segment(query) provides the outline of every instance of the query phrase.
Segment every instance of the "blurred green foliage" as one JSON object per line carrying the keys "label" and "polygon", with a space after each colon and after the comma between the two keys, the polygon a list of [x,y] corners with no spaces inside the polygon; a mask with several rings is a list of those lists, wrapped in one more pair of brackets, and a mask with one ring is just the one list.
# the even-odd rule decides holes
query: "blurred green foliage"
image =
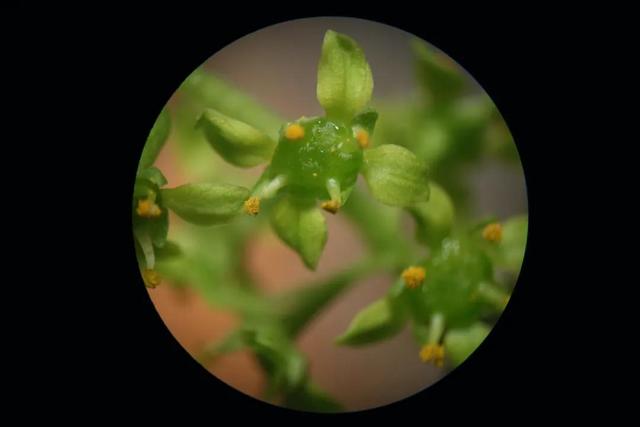
{"label": "blurred green foliage", "polygon": [[484,158],[506,161],[512,167],[522,173],[517,148],[505,123],[495,105],[486,93],[477,87],[469,76],[447,56],[434,50],[422,41],[415,39],[411,45],[414,53],[416,74],[421,91],[420,96],[408,101],[404,100],[394,103],[381,103],[377,106],[380,116],[376,131],[377,135],[376,142],[389,141],[408,148],[427,163],[432,179],[444,187],[461,213],[469,209],[469,188],[466,181],[470,168]]}

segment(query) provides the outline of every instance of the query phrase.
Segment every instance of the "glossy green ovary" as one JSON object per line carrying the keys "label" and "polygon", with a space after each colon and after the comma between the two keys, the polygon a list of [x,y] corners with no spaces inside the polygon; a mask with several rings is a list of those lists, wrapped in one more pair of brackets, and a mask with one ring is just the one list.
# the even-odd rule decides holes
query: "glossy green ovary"
{"label": "glossy green ovary", "polygon": [[362,151],[354,137],[351,128],[338,124],[322,117],[297,121],[305,130],[304,138],[296,140],[288,140],[282,131],[279,143],[273,156],[271,168],[273,176],[283,174],[287,176],[287,191],[301,195],[324,199],[330,198],[326,188],[326,181],[331,178],[338,180],[342,191],[347,189],[354,185],[362,164]]}
{"label": "glossy green ovary", "polygon": [[423,300],[430,313],[437,311],[443,314],[448,327],[460,327],[468,325],[478,318],[481,308],[481,303],[476,294],[479,284],[490,279],[492,275],[491,265],[484,254],[470,247],[467,242],[455,239],[446,239],[438,252],[426,265],[427,276],[423,288]]}

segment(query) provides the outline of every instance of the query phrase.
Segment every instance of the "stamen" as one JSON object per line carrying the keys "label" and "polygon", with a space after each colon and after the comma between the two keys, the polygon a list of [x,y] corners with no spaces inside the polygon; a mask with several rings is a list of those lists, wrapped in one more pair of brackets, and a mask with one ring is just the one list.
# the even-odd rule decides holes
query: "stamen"
{"label": "stamen", "polygon": [[339,204],[336,200],[328,200],[330,201],[325,201],[321,203],[321,208],[333,214],[336,214],[339,209],[340,205]]}
{"label": "stamen", "polygon": [[361,148],[365,149],[366,148],[370,145],[370,137],[368,132],[364,129],[358,129],[356,132],[356,139],[358,142]]}
{"label": "stamen", "polygon": [[162,212],[161,208],[150,198],[145,198],[147,199],[142,199],[138,200],[138,204],[136,209],[136,213],[141,217],[148,218],[154,218],[160,216]]}
{"label": "stamen", "polygon": [[425,268],[417,266],[412,266],[405,269],[402,273],[402,278],[408,288],[413,289],[417,288],[421,284],[422,284],[426,276],[426,272]]}
{"label": "stamen", "polygon": [[420,351],[419,355],[421,360],[426,363],[432,363],[438,367],[444,367],[444,357],[445,353],[443,345],[438,344],[432,344],[425,344]]}
{"label": "stamen", "polygon": [[260,200],[257,196],[252,196],[247,199],[244,203],[243,207],[245,212],[250,215],[254,216],[258,214],[260,210]]}
{"label": "stamen", "polygon": [[262,199],[268,199],[274,197],[279,190],[284,187],[287,183],[287,177],[284,175],[279,175],[269,181],[265,181],[260,184],[252,193],[253,195]]}
{"label": "stamen", "polygon": [[475,294],[485,302],[490,304],[494,306],[498,311],[504,310],[511,296],[498,287],[488,282],[481,282],[478,286]]}
{"label": "stamen", "polygon": [[482,235],[484,239],[490,242],[497,243],[501,242],[502,236],[502,228],[501,224],[497,223],[493,223],[486,225],[482,232]]}
{"label": "stamen", "polygon": [[304,129],[300,124],[296,123],[289,124],[286,128],[284,133],[286,138],[290,140],[298,140],[303,138],[305,134],[305,130]]}
{"label": "stamen", "polygon": [[142,273],[145,284],[148,288],[154,288],[158,286],[161,282],[161,278],[159,274],[154,270],[150,269],[145,269]]}
{"label": "stamen", "polygon": [[321,208],[333,214],[337,213],[342,204],[341,190],[339,181],[333,178],[329,178],[326,182],[326,187],[329,194],[332,200],[321,202]]}

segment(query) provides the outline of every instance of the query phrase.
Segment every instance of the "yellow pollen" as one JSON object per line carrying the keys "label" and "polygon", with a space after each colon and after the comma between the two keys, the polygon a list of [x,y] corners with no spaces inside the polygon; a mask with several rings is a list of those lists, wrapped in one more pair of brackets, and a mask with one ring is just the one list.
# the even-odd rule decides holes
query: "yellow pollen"
{"label": "yellow pollen", "polygon": [[248,214],[254,216],[258,214],[260,210],[260,200],[258,197],[252,196],[247,199],[244,203],[244,211]]}
{"label": "yellow pollen", "polygon": [[337,213],[338,209],[339,209],[340,205],[336,200],[328,200],[330,201],[325,201],[321,203],[321,208],[333,214]]}
{"label": "yellow pollen", "polygon": [[482,232],[482,235],[485,240],[496,243],[500,242],[502,238],[502,228],[501,224],[497,223],[493,223],[486,225]]}
{"label": "yellow pollen", "polygon": [[444,358],[445,352],[443,346],[439,344],[427,344],[422,347],[419,355],[422,362],[428,363],[432,363],[438,367],[443,367],[444,363]]}
{"label": "yellow pollen", "polygon": [[413,289],[417,287],[422,284],[426,276],[426,272],[425,268],[416,266],[412,266],[405,269],[402,273],[402,277],[407,287]]}
{"label": "yellow pollen", "polygon": [[356,138],[359,144],[363,149],[368,147],[370,143],[369,133],[367,131],[363,129],[359,129],[356,134]]}
{"label": "yellow pollen", "polygon": [[290,140],[298,140],[303,138],[305,134],[304,128],[299,124],[295,123],[288,125],[285,130],[285,137]]}
{"label": "yellow pollen", "polygon": [[160,284],[161,280],[161,279],[159,275],[155,270],[149,269],[145,269],[142,274],[146,286],[150,288],[154,288],[158,286]]}
{"label": "yellow pollen", "polygon": [[142,217],[149,218],[157,217],[161,215],[162,211],[158,205],[153,201],[149,199],[140,199],[138,203],[136,211],[138,215]]}

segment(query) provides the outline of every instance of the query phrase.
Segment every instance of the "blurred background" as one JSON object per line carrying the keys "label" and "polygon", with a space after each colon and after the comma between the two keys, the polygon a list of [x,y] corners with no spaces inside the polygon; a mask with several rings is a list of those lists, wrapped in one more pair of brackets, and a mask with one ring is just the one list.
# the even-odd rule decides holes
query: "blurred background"
{"label": "blurred background", "polygon": [[[413,36],[400,30],[376,22],[347,18],[312,18],[281,23],[250,34],[214,54],[202,67],[207,72],[213,74],[272,110],[275,116],[287,121],[324,113],[316,99],[316,73],[324,33],[330,29],[349,35],[360,44],[370,64],[374,79],[374,105],[380,105],[381,121],[384,117],[385,106],[413,105],[421,95],[411,43]],[[418,392],[441,378],[445,371],[420,361],[416,345],[408,329],[391,339],[361,348],[340,347],[334,344],[334,339],[345,330],[355,313],[385,294],[394,278],[385,274],[358,282],[316,316],[297,341],[298,348],[308,357],[312,377],[317,385],[343,404],[347,410],[360,410],[388,404]],[[273,294],[330,276],[362,258],[366,252],[365,244],[349,222],[339,215],[326,215],[329,229],[327,244],[316,272],[308,271],[294,252],[283,244],[267,226],[253,232],[240,252],[244,266],[261,289]],[[234,310],[213,305],[193,287],[165,283],[154,289],[149,289],[149,295],[166,325],[187,352],[196,357],[206,345],[217,342],[241,322]],[[468,194],[467,216],[472,217],[494,215],[500,218],[527,212],[525,181],[519,162],[505,163],[498,156],[483,155],[466,164],[460,175]],[[185,183],[218,180],[250,187],[264,168],[240,169],[225,164],[206,142],[182,138],[179,126],[174,126],[156,164],[166,176],[171,188]],[[205,367],[216,377],[244,393],[260,399],[265,384],[264,375],[250,352],[242,350],[222,356]],[[212,263],[224,263],[227,249],[216,245],[217,236],[223,236],[222,226],[205,229],[187,224],[171,215],[169,239],[205,239],[216,259]],[[393,125],[374,135],[376,143],[395,143]],[[177,92],[167,103],[172,114],[180,114],[181,95]],[[397,238],[413,239],[412,220],[402,217],[405,235]],[[482,93],[482,89],[469,76],[471,92]]]}

